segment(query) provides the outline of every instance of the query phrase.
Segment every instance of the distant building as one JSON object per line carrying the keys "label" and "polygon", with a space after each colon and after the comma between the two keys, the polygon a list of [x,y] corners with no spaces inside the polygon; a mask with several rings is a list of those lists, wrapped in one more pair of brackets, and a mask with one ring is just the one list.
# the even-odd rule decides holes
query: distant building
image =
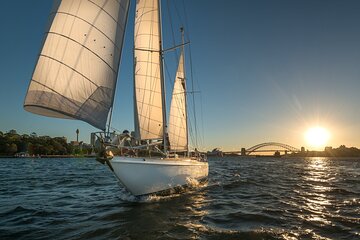
{"label": "distant building", "polygon": [[69,143],[73,146],[79,146],[80,144],[80,142],[76,141],[72,141]]}
{"label": "distant building", "polygon": [[95,133],[91,133],[90,138],[90,143],[93,147],[95,144],[96,138],[96,134]]}
{"label": "distant building", "polygon": [[207,153],[208,156],[221,156],[222,157],[223,156],[223,152],[218,148],[213,149],[211,152],[209,150]]}
{"label": "distant building", "polygon": [[330,146],[326,146],[328,147],[325,147],[324,151],[327,152],[331,151],[334,149]]}
{"label": "distant building", "polygon": [[92,152],[93,148],[94,147],[90,144],[84,143],[81,144],[81,149],[85,149],[88,153],[89,154]]}

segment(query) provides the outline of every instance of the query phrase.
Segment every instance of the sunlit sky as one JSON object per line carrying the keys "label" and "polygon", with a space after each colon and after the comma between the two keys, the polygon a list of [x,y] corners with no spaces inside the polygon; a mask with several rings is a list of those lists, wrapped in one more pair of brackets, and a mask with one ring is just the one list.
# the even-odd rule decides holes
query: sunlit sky
{"label": "sunlit sky", "polygon": [[[201,94],[201,102],[203,117],[201,122],[205,149],[220,147],[225,150],[237,150],[243,147],[247,148],[262,142],[281,142],[300,148],[317,149],[306,140],[306,133],[309,128],[320,126],[329,132],[328,146],[337,147],[341,145],[360,147],[360,13],[360,1],[302,0],[295,1],[287,0],[248,0],[228,0],[224,1],[206,0],[184,0],[190,37],[194,79],[199,83]],[[16,0],[2,2],[0,13],[0,28],[2,32],[0,39],[0,83],[0,132],[15,129],[20,133],[28,133],[35,132],[39,135],[64,136],[70,141],[76,138],[75,130],[79,127],[81,140],[89,142],[90,132],[97,130],[82,121],[56,119],[39,116],[26,112],[22,106],[31,75],[40,49],[52,3],[48,0]],[[120,69],[113,121],[113,126],[120,130],[133,129],[132,80],[132,45],[134,0],[131,6],[122,62]],[[171,38],[165,37],[165,46],[169,48],[172,44]],[[178,8],[182,10],[182,1],[169,1],[178,3]],[[165,24],[164,34],[170,32]],[[169,18],[164,10],[164,21]],[[167,6],[167,1],[163,1],[163,6]]]}

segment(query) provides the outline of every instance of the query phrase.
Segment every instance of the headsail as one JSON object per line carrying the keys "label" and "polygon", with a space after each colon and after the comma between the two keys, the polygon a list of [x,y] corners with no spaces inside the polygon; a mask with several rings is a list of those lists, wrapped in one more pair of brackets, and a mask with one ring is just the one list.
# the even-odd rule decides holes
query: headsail
{"label": "headsail", "polygon": [[135,131],[138,139],[158,139],[163,138],[163,112],[162,101],[161,78],[161,64],[160,53],[161,49],[159,9],[158,0],[137,0],[135,21],[134,40],[134,65],[135,97],[134,101],[135,115]]}
{"label": "headsail", "polygon": [[179,63],[174,84],[173,92],[172,97],[170,109],[169,125],[168,129],[169,135],[170,149],[174,151],[186,151],[188,146],[187,131],[187,126],[186,95],[186,89],[184,67],[184,61],[183,54],[182,52],[179,59]]}
{"label": "headsail", "polygon": [[25,110],[38,114],[52,117],[76,119],[82,120],[100,129],[105,130],[108,115],[113,102],[122,46],[129,5],[129,0],[56,0],[55,11],[51,13],[52,22],[48,31],[36,66],[29,86],[24,105]]}

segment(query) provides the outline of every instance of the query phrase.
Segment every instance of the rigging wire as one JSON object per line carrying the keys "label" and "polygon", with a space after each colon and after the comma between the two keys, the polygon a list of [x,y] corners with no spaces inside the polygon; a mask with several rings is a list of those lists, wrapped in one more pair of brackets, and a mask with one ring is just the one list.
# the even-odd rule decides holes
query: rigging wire
{"label": "rigging wire", "polygon": [[[167,2],[167,14],[169,19],[170,27],[172,35],[172,42],[173,46],[176,46],[175,35],[172,16],[170,9],[170,7],[169,0]],[[173,91],[174,89],[176,79],[177,73],[175,74],[175,78],[172,78],[170,72],[169,73],[169,68],[165,60],[164,63],[164,67],[167,75],[168,83],[169,81],[169,86],[172,86]],[[177,53],[177,49],[174,49],[174,55],[175,61],[173,62],[178,62],[177,66],[179,66],[179,58]],[[176,104],[179,109],[181,105],[181,104],[177,98]],[[172,98],[169,106],[170,106],[170,110],[172,102],[173,101],[175,100]],[[171,109],[169,112],[169,119],[170,117],[171,111]],[[185,126],[176,126],[182,128]],[[173,84],[172,79],[174,79],[174,83]],[[178,138],[180,138],[180,135],[178,135]],[[177,67],[176,70],[175,72],[177,72]]]}
{"label": "rigging wire", "polygon": [[[193,126],[190,116],[191,116],[191,113],[195,114],[195,108],[191,108],[189,103],[190,101],[188,103],[188,122],[189,126],[188,129],[190,138],[195,148],[198,147],[197,144],[197,135],[195,130],[195,135],[194,132],[194,127],[196,130],[196,122],[195,120],[195,125]],[[174,5],[175,11],[177,18],[178,16],[179,21],[183,27],[185,24],[186,32],[185,30],[186,37],[189,41],[188,27],[187,23],[182,19],[179,9],[175,3]],[[187,91],[186,94],[192,94],[193,97],[194,93],[194,89],[193,87],[191,91]],[[190,69],[192,69],[191,62],[190,63]],[[193,81],[192,78],[191,76],[191,81]],[[186,19],[186,14],[185,16],[185,21]],[[194,101],[192,101],[193,103],[194,106]],[[190,100],[190,98],[187,99]]]}
{"label": "rigging wire", "polygon": [[[167,8],[169,20],[171,32],[172,32],[172,42],[173,46],[176,46],[175,39],[175,35],[174,31],[173,22],[171,15],[169,0],[167,0]],[[175,58],[175,62],[178,61],[179,57],[178,56],[177,51],[173,51],[175,52],[174,56]],[[175,6],[177,5],[175,4],[174,4]]]}
{"label": "rigging wire", "polygon": [[[192,97],[193,109],[194,127],[195,135],[198,136],[197,119],[196,113],[195,96],[194,91],[195,93],[194,79],[192,57],[191,50],[191,46],[190,44],[188,50],[189,54],[190,68],[191,84],[192,92],[193,92]],[[184,0],[182,2],[185,21],[184,20],[186,28],[188,29],[187,14]],[[195,145],[198,149],[198,146],[199,148],[197,136],[195,139]],[[190,40],[189,35],[189,30],[187,30],[186,35],[187,35],[187,39]]]}
{"label": "rigging wire", "polygon": [[201,125],[201,133],[202,133],[200,137],[201,142],[200,143],[201,146],[203,147],[205,144],[205,138],[204,134],[205,136],[204,126],[203,111],[203,106],[202,102],[203,104],[202,95],[200,91],[200,109]]}
{"label": "rigging wire", "polygon": [[[195,124],[193,124],[192,118],[191,116],[196,114],[196,109],[189,104],[190,102],[192,102],[194,106],[195,103],[193,99],[192,101],[190,100],[192,99],[188,97],[188,104],[187,103],[188,111],[188,132],[189,130],[188,134],[190,137],[189,141],[190,140],[194,148],[198,148],[197,138],[198,136],[197,132],[196,119],[195,120]],[[182,17],[181,16],[179,9],[176,4],[173,4],[173,5],[175,9],[176,16],[178,17],[179,21],[181,24],[181,26],[184,26],[184,22]],[[185,94],[194,96],[194,87],[189,91],[187,88]],[[188,29],[186,26],[186,32],[185,30],[187,38],[189,41]],[[189,82],[189,78],[187,77],[186,76],[187,82]],[[184,49],[184,55],[186,51],[187,50],[189,49]],[[190,66],[193,63],[189,62]],[[191,86],[187,84],[189,88]],[[193,81],[192,78],[191,76],[191,81]],[[189,68],[192,69],[192,68],[193,67]],[[194,131],[195,128],[195,133]]]}
{"label": "rigging wire", "polygon": [[[190,71],[191,87],[191,91],[186,90],[186,94],[191,94],[193,98],[188,98],[192,104],[188,104],[188,128],[190,140],[195,148],[199,148],[199,140],[202,146],[204,144],[204,140],[203,111],[202,96],[200,91],[200,109],[201,121],[202,127],[200,132],[203,134],[199,133],[198,125],[197,112],[196,114],[195,93],[196,93],[195,88],[200,89],[198,80],[194,78],[193,67],[192,66],[191,44],[189,44],[189,48],[187,50],[189,58]],[[183,11],[184,18],[182,18],[178,7],[176,2],[172,2],[175,10],[175,18],[177,17],[180,24],[186,27],[185,36],[189,42],[189,29],[188,25],[186,9],[184,0],[182,2]],[[174,27],[174,20],[172,16],[170,7],[169,0],[167,0],[167,14],[169,19],[169,23],[171,31],[172,43],[174,47],[176,45]],[[167,82],[169,82],[169,86],[173,86],[175,82],[173,83],[171,75],[169,71],[169,67],[166,63],[166,61],[164,61],[165,74],[167,75]],[[174,52],[175,62],[178,62],[179,58],[179,54],[177,48]],[[193,118],[194,122],[190,120]],[[195,83],[194,79],[197,81]],[[186,79],[189,80],[189,78]]]}

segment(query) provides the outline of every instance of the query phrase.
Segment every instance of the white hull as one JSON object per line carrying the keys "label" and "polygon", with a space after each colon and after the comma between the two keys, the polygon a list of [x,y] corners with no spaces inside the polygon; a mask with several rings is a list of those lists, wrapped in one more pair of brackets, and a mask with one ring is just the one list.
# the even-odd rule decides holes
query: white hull
{"label": "white hull", "polygon": [[190,159],[191,158],[179,158],[177,159],[171,158],[166,159],[156,158],[120,157],[116,157],[110,161],[116,176],[126,189],[136,196],[159,192],[188,184],[194,179],[199,180],[207,178],[208,174],[208,163]]}

